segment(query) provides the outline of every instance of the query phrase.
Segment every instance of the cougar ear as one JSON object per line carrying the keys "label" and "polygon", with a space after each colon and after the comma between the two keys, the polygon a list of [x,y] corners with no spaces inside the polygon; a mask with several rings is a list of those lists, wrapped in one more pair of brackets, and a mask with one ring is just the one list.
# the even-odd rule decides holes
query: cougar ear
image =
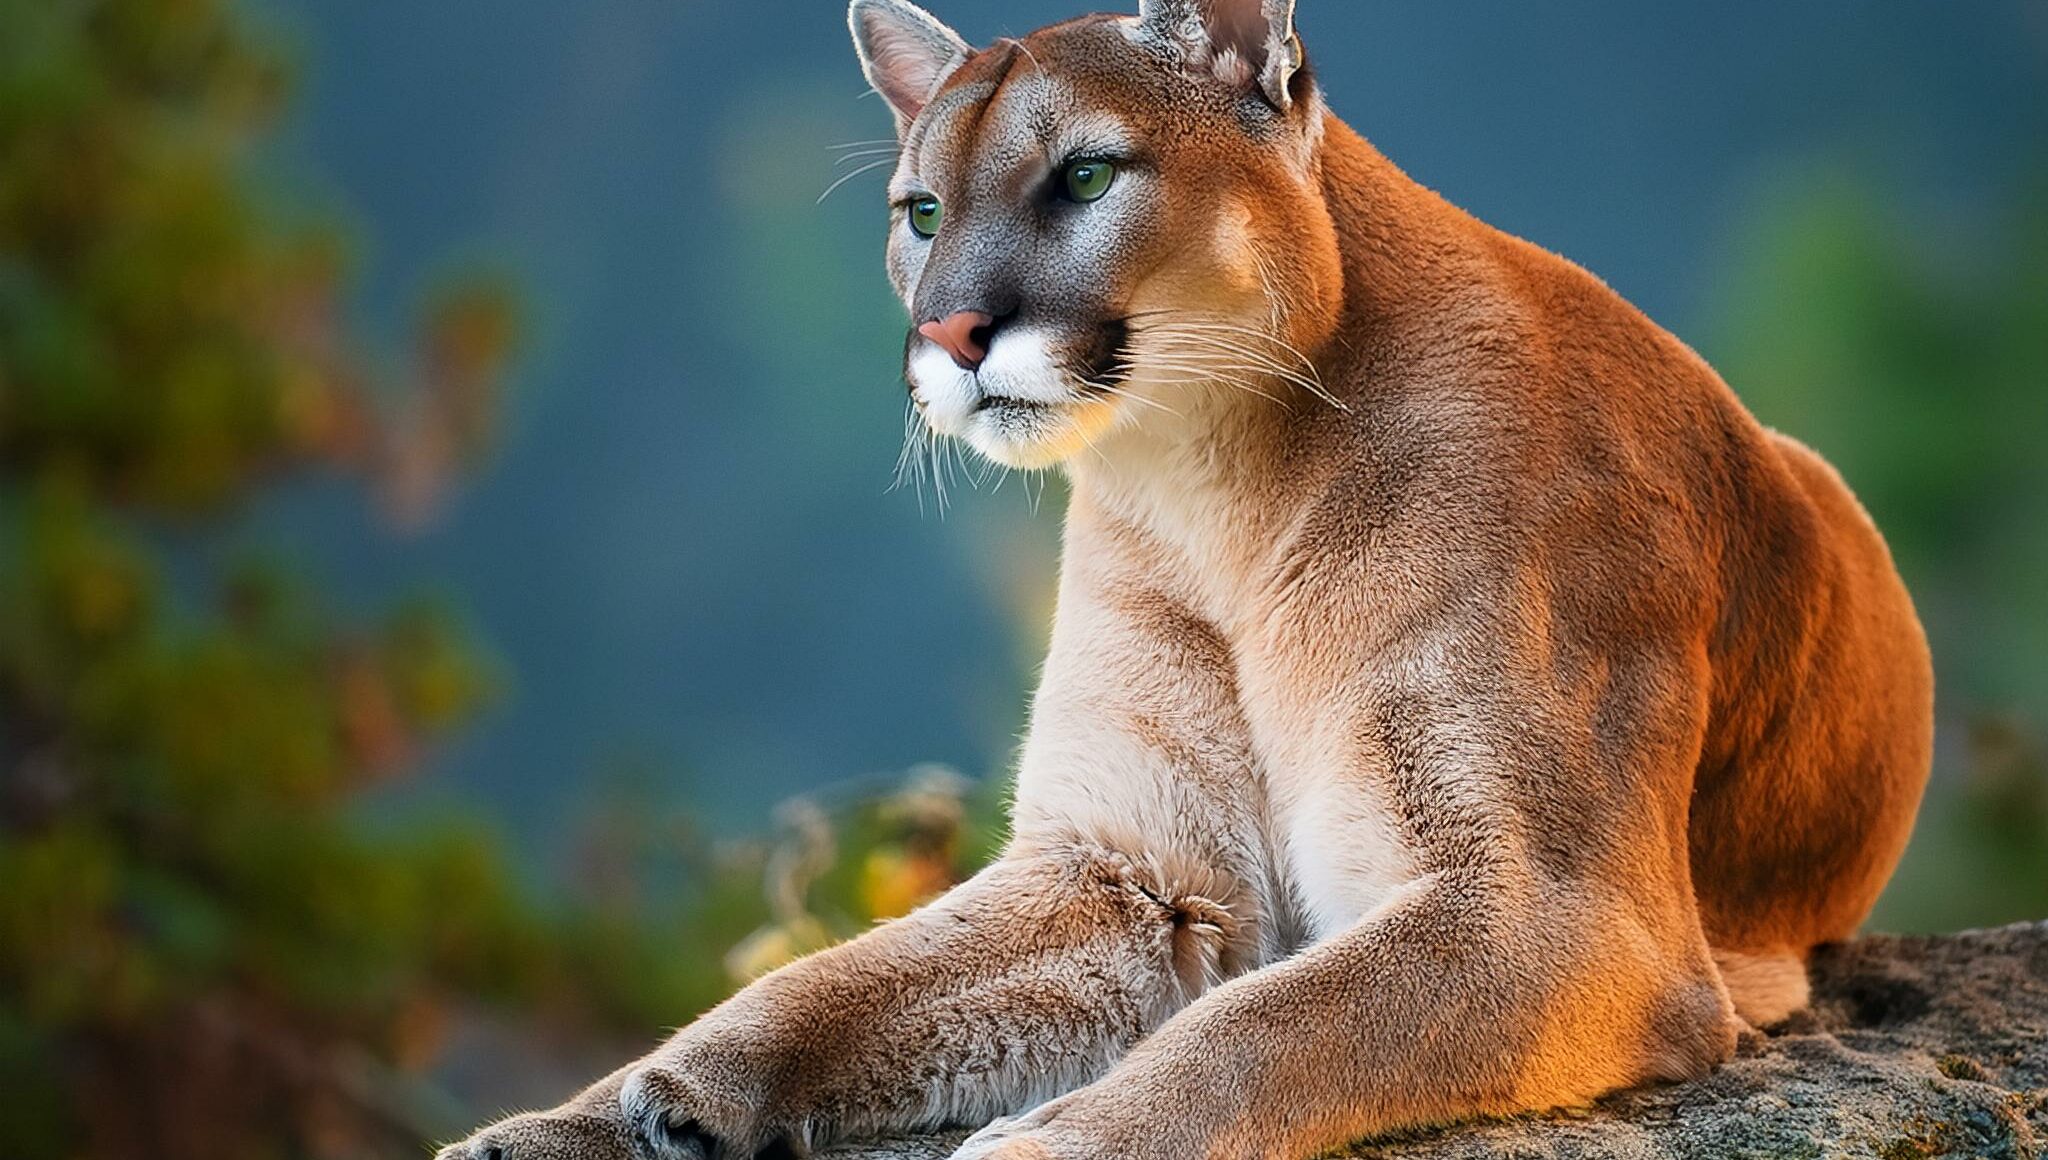
{"label": "cougar ear", "polygon": [[921,8],[905,0],[852,0],[848,19],[865,77],[894,111],[900,136],[919,114],[942,83],[968,56],[972,49],[958,34]]}
{"label": "cougar ear", "polygon": [[1256,86],[1277,109],[1287,111],[1294,102],[1290,84],[1305,60],[1294,27],[1295,0],[1141,0],[1140,27],[1178,42],[1191,51],[1194,63],[1210,68],[1227,81]]}

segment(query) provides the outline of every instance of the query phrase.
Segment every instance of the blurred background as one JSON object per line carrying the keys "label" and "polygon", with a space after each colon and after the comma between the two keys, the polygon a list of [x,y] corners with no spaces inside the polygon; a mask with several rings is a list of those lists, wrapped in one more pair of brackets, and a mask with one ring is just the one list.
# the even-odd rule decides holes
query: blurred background
{"label": "blurred background", "polygon": [[[890,489],[903,418],[900,314],[881,273],[883,173],[855,173],[890,121],[859,80],[837,0],[376,4],[331,0],[0,0],[0,1091],[0,1156],[411,1157],[507,1107],[551,1103],[772,964],[909,907],[972,868],[1000,840],[998,799],[1051,606],[1059,484]],[[1604,0],[1535,6],[1302,0],[1302,30],[1337,110],[1419,179],[1496,224],[1578,259],[1707,354],[1760,416],[1827,453],[1886,529],[1932,634],[1941,680],[1939,765],[1920,832],[1873,926],[1926,932],[2048,915],[2048,8],[2033,0],[1753,0],[1681,10]],[[977,43],[1076,13],[1069,3],[942,0],[941,13]]]}

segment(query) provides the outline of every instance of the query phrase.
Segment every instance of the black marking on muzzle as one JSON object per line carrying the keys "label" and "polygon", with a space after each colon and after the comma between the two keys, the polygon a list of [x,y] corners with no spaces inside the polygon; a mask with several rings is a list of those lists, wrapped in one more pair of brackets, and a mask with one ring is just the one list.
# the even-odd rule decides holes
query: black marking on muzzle
{"label": "black marking on muzzle", "polygon": [[1093,395],[1113,393],[1111,389],[1120,387],[1130,372],[1128,319],[1114,318],[1099,326],[1095,343],[1077,359],[1080,378],[1086,381],[1085,391]]}

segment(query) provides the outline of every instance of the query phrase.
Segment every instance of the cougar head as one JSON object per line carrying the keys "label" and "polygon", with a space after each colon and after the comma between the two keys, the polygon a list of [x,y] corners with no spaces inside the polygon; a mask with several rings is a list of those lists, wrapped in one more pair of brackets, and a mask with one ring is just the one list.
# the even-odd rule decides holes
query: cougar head
{"label": "cougar head", "polygon": [[1090,16],[978,50],[908,0],[854,0],[849,17],[863,70],[894,113],[901,149],[890,184],[889,274],[910,315],[905,374],[915,406],[930,427],[1007,466],[1046,467],[1136,429],[1171,438],[1192,437],[1182,419],[1257,397],[1319,390],[1308,355],[1334,330],[1342,289],[1335,230],[1319,184],[1324,109],[1293,28],[1293,0],[1146,0],[1139,16]]}

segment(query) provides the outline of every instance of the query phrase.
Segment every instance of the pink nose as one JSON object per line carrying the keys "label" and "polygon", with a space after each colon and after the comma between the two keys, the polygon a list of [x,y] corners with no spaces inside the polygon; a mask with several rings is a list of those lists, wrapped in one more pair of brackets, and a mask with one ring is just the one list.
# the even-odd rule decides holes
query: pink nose
{"label": "pink nose", "polygon": [[996,320],[990,314],[974,311],[962,311],[942,320],[927,322],[918,327],[918,332],[946,352],[962,370],[977,371],[988,356],[989,330]]}

